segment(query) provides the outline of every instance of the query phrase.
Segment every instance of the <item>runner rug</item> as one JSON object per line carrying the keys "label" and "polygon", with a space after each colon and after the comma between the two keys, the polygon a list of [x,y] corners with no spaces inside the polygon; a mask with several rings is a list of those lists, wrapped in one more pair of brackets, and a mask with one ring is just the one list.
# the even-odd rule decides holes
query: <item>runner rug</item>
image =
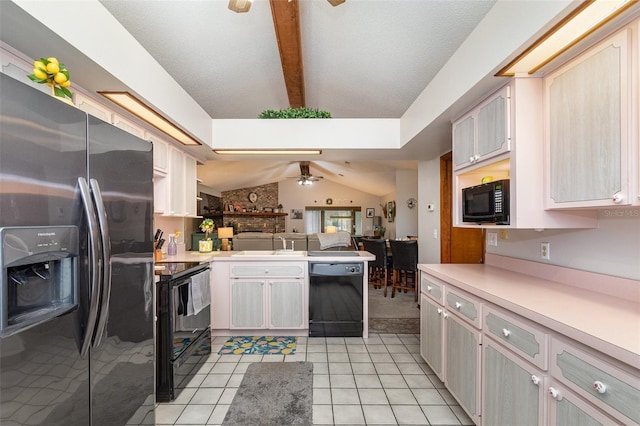
{"label": "runner rug", "polygon": [[224,426],[271,425],[312,425],[313,363],[309,362],[266,362],[264,363],[252,363],[248,368],[223,422]]}
{"label": "runner rug", "polygon": [[294,355],[297,345],[297,338],[290,336],[231,336],[224,344],[218,352],[218,355],[242,355],[246,354],[257,355]]}

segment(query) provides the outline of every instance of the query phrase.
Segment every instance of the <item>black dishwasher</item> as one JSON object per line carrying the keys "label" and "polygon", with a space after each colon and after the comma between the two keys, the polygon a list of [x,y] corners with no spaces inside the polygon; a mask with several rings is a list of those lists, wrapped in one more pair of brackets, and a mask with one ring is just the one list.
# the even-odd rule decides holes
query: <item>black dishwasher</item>
{"label": "black dishwasher", "polygon": [[309,337],[361,337],[363,332],[363,275],[364,267],[362,262],[309,262],[310,285],[309,294]]}

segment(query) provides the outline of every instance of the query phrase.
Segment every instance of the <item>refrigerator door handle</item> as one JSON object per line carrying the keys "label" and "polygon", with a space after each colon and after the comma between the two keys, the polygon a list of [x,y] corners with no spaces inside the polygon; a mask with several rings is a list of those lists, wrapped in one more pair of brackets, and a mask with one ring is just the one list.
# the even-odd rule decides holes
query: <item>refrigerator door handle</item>
{"label": "refrigerator door handle", "polygon": [[88,312],[88,316],[85,328],[80,355],[85,358],[88,353],[96,324],[100,294],[98,290],[99,282],[99,273],[102,254],[102,249],[99,243],[99,229],[95,209],[91,199],[89,187],[85,178],[79,176],[78,184],[83,205],[87,219],[89,234],[89,241],[90,245],[89,252],[89,260],[91,273],[90,282],[90,304]]}
{"label": "refrigerator door handle", "polygon": [[92,347],[96,348],[100,346],[105,329],[108,316],[108,310],[110,301],[111,289],[111,249],[108,224],[107,220],[106,211],[103,201],[99,185],[97,179],[90,179],[90,184],[91,192],[96,209],[99,224],[102,253],[102,262],[101,297],[98,321]]}

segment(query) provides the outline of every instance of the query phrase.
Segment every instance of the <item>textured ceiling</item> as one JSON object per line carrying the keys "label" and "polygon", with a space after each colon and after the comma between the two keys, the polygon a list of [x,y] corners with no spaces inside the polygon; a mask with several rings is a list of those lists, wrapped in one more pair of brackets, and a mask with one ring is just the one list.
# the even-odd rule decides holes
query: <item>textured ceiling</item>
{"label": "textured ceiling", "polygon": [[[335,8],[325,0],[299,0],[306,106],[331,111],[333,118],[399,118],[493,5],[495,1],[473,0],[350,0]],[[108,1],[101,2],[142,45],[213,118],[255,118],[262,110],[287,108],[288,102],[270,8],[267,0],[255,0],[249,13],[237,14],[227,10],[227,0],[201,1]],[[381,156],[395,161],[367,160],[366,153],[340,153],[333,158],[311,159],[311,173],[377,196],[395,191],[395,169],[416,169],[417,163],[412,155],[399,152]],[[204,184],[220,191],[286,179],[299,174],[298,161],[286,160],[240,161],[220,158],[199,167],[198,175]]]}

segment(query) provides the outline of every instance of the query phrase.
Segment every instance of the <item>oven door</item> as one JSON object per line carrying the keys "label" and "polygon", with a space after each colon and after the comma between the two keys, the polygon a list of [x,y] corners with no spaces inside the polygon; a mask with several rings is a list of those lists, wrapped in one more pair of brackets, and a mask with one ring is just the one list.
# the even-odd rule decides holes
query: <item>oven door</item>
{"label": "oven door", "polygon": [[184,279],[173,284],[171,291],[172,310],[171,335],[173,339],[173,352],[171,356],[171,362],[179,361],[182,354],[193,350],[193,346],[204,331],[210,329],[210,308],[209,269],[200,273]]}

